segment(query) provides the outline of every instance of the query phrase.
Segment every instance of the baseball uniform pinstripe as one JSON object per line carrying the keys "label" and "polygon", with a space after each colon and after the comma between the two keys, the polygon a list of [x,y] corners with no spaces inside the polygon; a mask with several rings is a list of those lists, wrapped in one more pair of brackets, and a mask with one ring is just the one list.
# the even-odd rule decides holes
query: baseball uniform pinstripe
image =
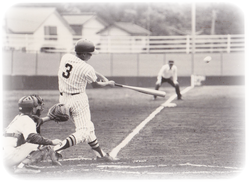
{"label": "baseball uniform pinstripe", "polygon": [[[71,113],[71,117],[75,125],[76,132],[70,135],[59,144],[54,147],[55,152],[60,152],[70,147],[82,142],[87,142],[92,149],[95,154],[97,158],[104,160],[112,161],[116,160],[102,150],[99,144],[96,136],[94,130],[94,126],[91,120],[90,110],[89,105],[88,98],[86,94],[86,89],[87,83],[102,87],[109,86],[114,86],[115,82],[109,80],[99,73],[96,73],[92,66],[86,63],[91,57],[92,55],[97,53],[97,52],[93,43],[85,39],[81,39],[76,42],[75,51],[76,55],[66,54],[62,57],[58,73],[58,77],[60,96],[60,102],[64,104],[69,108]],[[99,78],[105,81],[102,82],[98,82],[97,79]]]}
{"label": "baseball uniform pinstripe", "polygon": [[94,132],[94,126],[91,120],[91,118],[89,106],[88,97],[86,93],[86,89],[87,83],[91,83],[96,81],[97,77],[95,73],[94,68],[74,55],[70,54],[66,54],[62,57],[58,72],[59,90],[61,94],[60,97],[60,103],[62,103],[69,107],[71,112],[71,116],[76,128],[76,133],[74,134],[75,138],[74,145],[78,143],[86,141],[88,142],[92,141],[96,138]]}

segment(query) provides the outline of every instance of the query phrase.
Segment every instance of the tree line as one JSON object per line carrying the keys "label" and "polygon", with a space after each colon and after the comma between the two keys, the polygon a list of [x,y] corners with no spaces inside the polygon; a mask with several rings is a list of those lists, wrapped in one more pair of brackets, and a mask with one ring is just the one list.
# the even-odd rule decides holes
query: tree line
{"label": "tree line", "polygon": [[[55,3],[43,4],[33,3],[35,4],[20,4],[17,6],[35,6],[56,7],[60,13],[81,13],[90,12],[95,13],[110,24],[114,22],[130,22],[138,25],[151,31],[153,35],[163,36],[170,35],[191,35],[191,21],[192,17],[191,15],[192,3],[61,3],[59,4]],[[196,33],[205,35],[216,34],[220,35],[223,34],[244,34],[244,12],[236,4],[221,2],[223,3],[196,3]]]}

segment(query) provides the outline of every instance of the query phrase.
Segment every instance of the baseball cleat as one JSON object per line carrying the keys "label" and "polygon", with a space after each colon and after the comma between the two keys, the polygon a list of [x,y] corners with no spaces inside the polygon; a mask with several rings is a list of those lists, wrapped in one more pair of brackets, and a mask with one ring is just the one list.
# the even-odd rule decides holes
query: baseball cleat
{"label": "baseball cleat", "polygon": [[97,157],[96,160],[100,162],[110,162],[119,161],[120,159],[119,158],[115,158],[109,155],[109,153],[108,153],[103,157]]}
{"label": "baseball cleat", "polygon": [[42,172],[40,170],[30,169],[29,169],[24,166],[25,167],[20,168],[16,168],[14,172],[16,174],[36,174]]}

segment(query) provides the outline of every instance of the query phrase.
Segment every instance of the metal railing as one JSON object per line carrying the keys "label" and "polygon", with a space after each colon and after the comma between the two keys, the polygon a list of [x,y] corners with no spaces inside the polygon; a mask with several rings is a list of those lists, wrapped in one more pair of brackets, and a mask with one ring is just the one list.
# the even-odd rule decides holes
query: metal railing
{"label": "metal railing", "polygon": [[[193,50],[195,54],[196,53],[207,53],[224,52],[228,53],[233,52],[241,52],[245,51],[245,39],[244,35],[197,35],[193,37],[189,35],[184,36],[107,36],[89,37],[95,44],[100,53],[188,53],[192,53]],[[74,45],[77,40],[81,38],[80,36],[74,36],[65,38],[64,36],[44,36],[36,37],[33,35],[29,35],[5,34],[3,37],[3,45],[4,49],[8,49],[21,50],[29,52],[36,51],[61,52],[69,52],[73,51]]]}

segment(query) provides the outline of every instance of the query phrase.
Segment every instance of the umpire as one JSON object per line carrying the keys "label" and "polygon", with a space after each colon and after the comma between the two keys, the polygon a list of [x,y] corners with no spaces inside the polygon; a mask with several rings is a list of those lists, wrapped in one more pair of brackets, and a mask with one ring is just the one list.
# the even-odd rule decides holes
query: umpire
{"label": "umpire", "polygon": [[[162,83],[167,82],[175,88],[175,91],[177,95],[178,100],[182,100],[182,96],[180,92],[179,84],[177,80],[177,68],[174,64],[174,61],[169,59],[168,64],[163,65],[158,74],[157,78],[156,87],[155,85],[155,90],[159,90],[160,87]],[[156,99],[156,96],[154,96],[154,99]]]}

